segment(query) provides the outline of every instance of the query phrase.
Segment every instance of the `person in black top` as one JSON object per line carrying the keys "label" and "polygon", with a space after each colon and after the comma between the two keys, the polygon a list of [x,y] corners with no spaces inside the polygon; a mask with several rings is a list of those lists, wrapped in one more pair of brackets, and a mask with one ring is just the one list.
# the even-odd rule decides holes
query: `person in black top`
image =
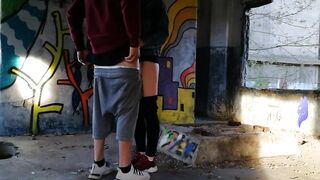
{"label": "person in black top", "polygon": [[[133,164],[137,169],[146,171],[151,173],[157,171],[157,167],[154,160],[156,153],[159,136],[160,128],[159,120],[157,114],[158,76],[159,71],[158,58],[160,55],[160,50],[161,46],[165,41],[168,36],[168,18],[165,5],[162,0],[141,0],[141,15],[142,19],[141,24],[142,24],[141,28],[140,59],[140,67],[142,79],[142,88],[143,96],[140,102],[140,106],[138,118],[135,133],[136,149],[136,153],[133,160]],[[145,141],[147,136],[147,142]]]}

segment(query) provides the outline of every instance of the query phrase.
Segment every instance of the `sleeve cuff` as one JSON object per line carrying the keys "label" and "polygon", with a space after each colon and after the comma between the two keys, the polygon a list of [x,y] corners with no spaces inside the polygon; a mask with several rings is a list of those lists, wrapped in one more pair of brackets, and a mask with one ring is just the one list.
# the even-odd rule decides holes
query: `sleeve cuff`
{"label": "sleeve cuff", "polygon": [[76,43],[76,47],[75,47],[77,51],[85,50],[85,47],[83,43]]}
{"label": "sleeve cuff", "polygon": [[139,47],[139,40],[137,39],[133,39],[135,40],[130,40],[130,47]]}

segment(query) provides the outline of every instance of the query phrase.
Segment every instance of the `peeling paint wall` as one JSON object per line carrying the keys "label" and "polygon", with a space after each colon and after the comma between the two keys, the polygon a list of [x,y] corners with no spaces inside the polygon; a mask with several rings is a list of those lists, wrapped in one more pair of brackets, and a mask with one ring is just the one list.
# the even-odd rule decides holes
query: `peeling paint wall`
{"label": "peeling paint wall", "polygon": [[320,102],[319,93],[315,91],[289,91],[281,90],[277,91],[265,90],[244,89],[241,89],[240,105],[237,110],[237,120],[238,120],[245,124],[265,126],[277,129],[300,132],[311,135],[320,135],[320,116],[319,112]]}
{"label": "peeling paint wall", "polygon": [[[75,61],[74,50],[68,31],[67,23],[65,17],[65,6],[61,9],[58,1],[36,0],[2,0],[1,39],[0,84],[0,135],[45,134],[51,133],[58,134],[78,133],[90,131],[91,127],[92,82],[93,74],[92,68],[81,65]],[[160,119],[164,122],[175,123],[193,123],[194,119],[193,113],[194,105],[195,73],[194,65],[195,55],[197,0],[166,0],[170,22],[170,36],[162,47],[160,65],[159,98],[158,102]]]}

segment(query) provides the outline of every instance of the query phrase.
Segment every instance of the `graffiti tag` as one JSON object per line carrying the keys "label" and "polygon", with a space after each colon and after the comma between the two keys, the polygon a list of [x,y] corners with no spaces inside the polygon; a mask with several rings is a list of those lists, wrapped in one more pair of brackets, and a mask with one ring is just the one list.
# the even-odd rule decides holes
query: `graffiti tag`
{"label": "graffiti tag", "polygon": [[162,151],[184,162],[191,164],[194,162],[199,144],[196,140],[189,137],[185,134],[177,131],[166,128],[163,128],[162,131],[159,141],[159,143],[158,148]]}

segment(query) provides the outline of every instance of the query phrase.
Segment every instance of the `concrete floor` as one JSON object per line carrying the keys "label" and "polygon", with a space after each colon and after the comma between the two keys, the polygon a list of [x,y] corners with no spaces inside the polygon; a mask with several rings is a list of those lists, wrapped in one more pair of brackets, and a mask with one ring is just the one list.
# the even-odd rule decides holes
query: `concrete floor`
{"label": "concrete floor", "polygon": [[[5,137],[0,137],[0,141],[10,142],[17,146],[17,155],[9,159],[0,160],[0,180],[13,180],[17,179],[26,180],[41,179],[56,180],[79,180],[86,179],[92,162],[93,148],[91,135],[87,135],[43,136],[38,136],[35,141],[29,136]],[[236,180],[260,180],[291,179],[316,180],[320,179],[320,145],[319,140],[315,139],[309,140],[309,139],[300,145],[302,151],[301,155],[297,156],[270,158],[261,159],[254,163],[245,165],[242,163],[230,162],[220,166],[208,166],[200,168],[188,167],[188,166],[173,168],[168,164],[163,164],[159,167],[160,171],[151,175],[151,180],[161,180],[165,179],[170,180],[203,180],[207,179]],[[113,134],[108,139],[106,150],[106,157],[114,163],[117,163],[117,145]],[[108,180],[114,179],[116,173],[114,173],[102,178]]]}

